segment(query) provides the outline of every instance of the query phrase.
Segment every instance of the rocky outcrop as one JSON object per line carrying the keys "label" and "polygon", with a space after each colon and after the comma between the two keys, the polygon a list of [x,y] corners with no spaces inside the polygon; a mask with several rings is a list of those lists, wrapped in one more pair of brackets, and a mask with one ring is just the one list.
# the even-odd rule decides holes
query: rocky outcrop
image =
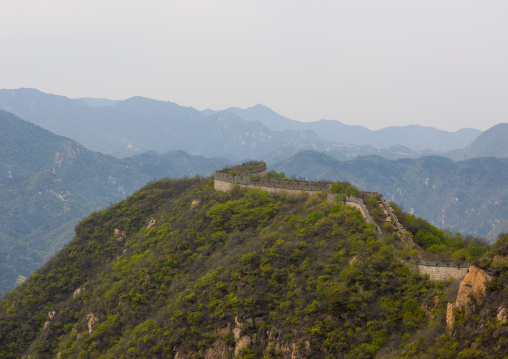
{"label": "rocky outcrop", "polygon": [[155,226],[156,220],[154,218],[151,218],[151,219],[147,227],[146,228],[148,231],[154,224]]}
{"label": "rocky outcrop", "polygon": [[446,317],[447,328],[451,329],[455,320],[454,313],[454,309],[464,310],[466,314],[470,314],[474,309],[475,306],[481,304],[485,297],[488,282],[494,279],[494,277],[490,275],[485,271],[470,265],[468,272],[460,284],[459,289],[455,303],[448,303]]}
{"label": "rocky outcrop", "polygon": [[470,265],[468,273],[465,276],[459,287],[457,298],[455,304],[458,307],[466,307],[472,304],[473,299],[479,302],[481,302],[485,296],[488,282],[494,279],[494,277],[490,275],[485,271]]}
{"label": "rocky outcrop", "polygon": [[507,323],[508,321],[508,307],[507,309],[508,304],[504,304],[498,308],[497,316],[496,316],[499,321],[503,323]]}
{"label": "rocky outcrop", "polygon": [[[216,330],[217,337],[214,342],[208,346],[199,353],[200,357],[207,359],[223,359],[241,356],[244,349],[262,348],[266,352],[274,353],[278,352],[280,356],[284,358],[301,359],[311,357],[311,344],[309,340],[300,340],[297,342],[286,342],[280,334],[280,331],[276,329],[271,329],[259,335],[253,334],[249,329],[262,319],[247,317],[243,319],[237,316],[232,323],[228,323],[226,326]],[[192,357],[197,353],[188,353],[180,350],[176,350],[174,358],[182,359]]]}
{"label": "rocky outcrop", "polygon": [[428,320],[432,320],[434,317],[434,310],[438,308],[439,306],[439,297],[440,296],[436,295],[430,300],[428,300],[423,303],[421,307],[422,309],[425,313]]}
{"label": "rocky outcrop", "polygon": [[56,313],[56,311],[51,311],[48,313],[48,317],[47,320],[44,325],[43,329],[45,329],[49,327],[51,320],[55,317]]}
{"label": "rocky outcrop", "polygon": [[92,334],[93,331],[95,326],[99,321],[99,318],[92,312],[86,316],[88,326],[89,334]]}
{"label": "rocky outcrop", "polygon": [[114,235],[117,240],[121,240],[125,238],[126,236],[126,231],[118,228],[114,228]]}
{"label": "rocky outcrop", "polygon": [[73,299],[74,298],[78,297],[81,293],[85,291],[85,288],[78,288],[74,291],[73,295]]}

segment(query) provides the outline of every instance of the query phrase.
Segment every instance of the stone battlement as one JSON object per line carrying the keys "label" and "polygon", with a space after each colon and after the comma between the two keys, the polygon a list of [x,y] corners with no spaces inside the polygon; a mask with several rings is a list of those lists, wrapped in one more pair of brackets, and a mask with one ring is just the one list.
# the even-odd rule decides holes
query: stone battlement
{"label": "stone battlement", "polygon": [[[256,178],[241,176],[236,176],[219,171],[215,171],[215,182],[236,183],[240,185],[252,187],[261,187],[272,188],[280,190],[299,191],[311,192],[327,190],[328,192],[331,188],[331,184],[327,182],[322,182],[316,183],[300,181],[287,181],[264,178],[262,177]],[[256,174],[260,172],[251,172],[249,173]],[[266,164],[265,169],[266,171]]]}
{"label": "stone battlement", "polygon": [[[265,175],[267,174],[267,170],[266,163],[262,162],[249,162],[241,165],[235,166],[234,169],[236,171],[243,174],[252,174]],[[216,171],[218,172],[227,171],[227,169],[220,171]]]}
{"label": "stone battlement", "polygon": [[453,278],[457,280],[462,280],[468,271],[470,266],[470,262],[443,262],[423,259],[414,257],[410,257],[410,260],[416,262],[418,270],[421,274],[427,274],[431,280],[446,280],[450,278]]}
{"label": "stone battlement", "polygon": [[[233,185],[238,185],[242,187],[255,188],[272,193],[278,193],[285,192],[291,195],[297,195],[303,193],[315,193],[321,191],[326,191],[328,200],[332,201],[335,200],[336,194],[331,192],[332,182],[287,181],[275,179],[266,178],[268,173],[265,162],[252,162],[246,164],[221,170],[215,171],[214,182],[214,189],[221,191],[230,191]],[[421,258],[411,257],[411,261],[416,264],[419,272],[423,274],[428,274],[431,280],[445,280],[451,278],[462,279],[468,271],[469,266],[469,262],[443,262],[419,259]],[[388,201],[382,196],[380,196],[380,204],[385,212],[391,223],[395,225],[396,229],[402,236],[406,240],[418,248],[409,234],[400,223]],[[362,198],[348,195],[345,198],[344,204],[358,209],[362,214],[365,219],[366,223],[375,223],[379,238],[383,236],[381,230],[369,212]],[[360,192],[362,197],[376,197],[380,195],[375,192]]]}
{"label": "stone battlement", "polygon": [[431,260],[427,260],[415,257],[410,257],[410,260],[414,260],[418,265],[433,267],[439,267],[460,268],[469,268],[470,264],[470,262],[444,262]]}

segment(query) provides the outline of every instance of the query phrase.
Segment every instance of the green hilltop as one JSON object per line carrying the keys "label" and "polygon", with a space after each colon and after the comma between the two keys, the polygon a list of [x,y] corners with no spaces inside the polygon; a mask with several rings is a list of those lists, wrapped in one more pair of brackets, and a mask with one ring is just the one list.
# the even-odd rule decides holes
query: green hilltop
{"label": "green hilltop", "polygon": [[[501,358],[506,347],[506,325],[491,316],[481,316],[472,324],[469,316],[457,318],[452,335],[445,334],[445,315],[447,303],[454,300],[457,288],[452,282],[434,282],[412,270],[404,261],[408,256],[419,252],[416,247],[402,240],[396,232],[379,237],[374,226],[366,224],[359,210],[328,200],[325,191],[309,195],[290,196],[234,186],[229,192],[215,191],[212,179],[189,178],[178,180],[165,179],[150,183],[129,197],[104,210],[93,213],[76,227],[74,239],[24,283],[0,300],[0,357],[7,358],[131,358],[403,358],[420,356],[427,358],[484,357]],[[484,257],[488,248],[480,246],[474,254],[467,242],[441,232],[424,221],[400,212],[408,229],[425,247],[438,246],[467,250],[473,256]],[[489,290],[497,295],[496,303],[506,298],[506,265],[499,264],[497,278]],[[479,329],[473,334],[463,330],[472,325]],[[470,342],[481,337],[473,352]]]}

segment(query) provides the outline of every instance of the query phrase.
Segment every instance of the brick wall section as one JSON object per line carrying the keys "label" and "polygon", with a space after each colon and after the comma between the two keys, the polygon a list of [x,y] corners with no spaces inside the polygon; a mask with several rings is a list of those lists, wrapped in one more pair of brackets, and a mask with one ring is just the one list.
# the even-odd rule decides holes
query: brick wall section
{"label": "brick wall section", "polygon": [[[289,181],[273,180],[265,178],[260,178],[255,181],[248,177],[240,176],[235,176],[217,171],[216,170],[214,180],[214,189],[222,191],[229,191],[234,183],[243,187],[260,189],[272,193],[278,193],[285,192],[291,195],[296,195],[304,193],[309,193],[323,191],[327,191],[327,199],[331,201],[335,200],[335,194],[331,192],[331,183],[326,182],[312,183],[300,181],[299,182]],[[345,204],[360,210],[367,223],[375,223],[364,203],[362,199],[352,196],[347,196]],[[377,233],[381,236],[382,234],[378,225],[376,224]],[[266,171],[266,164],[263,168],[258,168],[258,171]],[[248,172],[252,174],[257,174],[260,172]],[[237,170],[238,166],[233,169]]]}
{"label": "brick wall section", "polygon": [[[275,187],[270,187],[250,184],[246,184],[238,183],[241,187],[253,188],[263,190],[270,193],[275,193],[273,194],[284,192],[290,195],[299,195],[303,193],[309,193],[313,192],[315,193],[319,191],[315,190],[313,191],[309,191],[298,189],[289,189],[283,186]],[[215,180],[214,184],[215,190],[225,191],[229,191],[235,182],[227,182]]]}
{"label": "brick wall section", "polygon": [[244,174],[256,174],[260,176],[266,176],[267,174],[267,170],[266,163],[259,163],[261,164],[255,166],[253,165],[239,165],[234,167],[234,170]]}
{"label": "brick wall section", "polygon": [[325,183],[321,182],[317,184],[306,182],[299,182],[275,180],[265,178],[261,178],[255,181],[248,177],[240,176],[235,176],[217,171],[215,172],[214,183],[215,189],[226,191],[231,188],[231,183],[236,183],[242,186],[259,188],[265,190],[270,188],[269,192],[276,193],[284,191],[293,192],[314,192],[326,190],[326,191],[330,191],[331,187],[331,183]]}
{"label": "brick wall section", "polygon": [[[276,193],[285,192],[291,195],[295,195],[322,191],[326,191],[328,200],[332,201],[335,200],[335,194],[331,192],[331,183],[327,182],[312,183],[300,181],[299,182],[289,181],[273,180],[261,177],[256,180],[245,176],[234,176],[223,172],[227,170],[215,171],[214,188],[221,191],[229,191],[234,183],[244,187],[261,189],[270,193]],[[469,263],[465,262],[456,263],[432,261],[425,260],[413,257],[411,259],[416,265],[421,274],[428,274],[431,280],[445,280],[453,278],[462,280],[468,271]],[[345,204],[357,208],[361,212],[367,223],[375,223],[362,199],[354,196],[346,196]],[[403,227],[400,223],[389,203],[382,195],[381,198],[381,203],[385,209],[399,232],[408,240],[414,243],[410,235]],[[266,176],[267,172],[265,163],[258,166],[238,166],[233,169],[243,174],[255,174],[259,176]],[[375,192],[362,192],[362,195],[372,197],[378,194]],[[376,223],[378,234],[382,235],[379,227]]]}
{"label": "brick wall section", "polygon": [[346,196],[346,200],[345,204],[348,206],[354,207],[360,210],[360,211],[365,219],[366,223],[373,223],[375,224],[377,233],[380,238],[383,237],[382,231],[373,218],[364,203],[362,199],[357,197],[351,196]]}
{"label": "brick wall section", "polygon": [[[391,219],[391,221],[395,226],[398,232],[408,241],[417,248],[420,249],[422,248],[416,244],[413,239],[410,233],[402,226],[389,203],[384,196],[381,195],[380,201],[383,207],[388,214]],[[379,194],[375,192],[362,192],[363,196],[373,197]]]}
{"label": "brick wall section", "polygon": [[411,260],[416,262],[418,269],[421,274],[428,274],[431,280],[446,280],[450,278],[453,278],[457,280],[462,280],[468,271],[470,264],[469,262],[444,262],[424,260],[419,258],[412,257]]}

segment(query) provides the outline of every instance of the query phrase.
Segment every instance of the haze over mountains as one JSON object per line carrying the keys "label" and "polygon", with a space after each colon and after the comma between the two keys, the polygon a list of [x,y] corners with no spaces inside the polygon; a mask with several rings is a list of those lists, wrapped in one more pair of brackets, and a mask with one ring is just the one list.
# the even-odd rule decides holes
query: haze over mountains
{"label": "haze over mountains", "polygon": [[[237,161],[249,158],[264,159],[275,151],[284,151],[288,146],[297,150],[312,148],[331,151],[344,144],[353,145],[337,150],[348,158],[371,153],[379,148],[391,158],[415,157],[427,154],[431,151],[444,151],[467,147],[482,131],[465,128],[456,132],[450,132],[418,126],[390,127],[377,131],[372,131],[360,126],[351,126],[335,121],[298,122],[286,118],[261,105],[246,109],[230,108],[223,111],[206,110],[201,112],[193,108],[180,106],[174,103],[136,97],[121,101],[113,101],[105,99],[75,99],[43,93],[34,89],[0,90],[0,107],[57,134],[72,138],[90,149],[119,157],[124,157],[152,150],[158,153],[164,153],[173,150],[183,150],[191,154],[222,157]],[[408,147],[404,152],[388,149],[396,144]],[[286,156],[294,154],[290,151]],[[372,146],[366,148],[361,145]]]}
{"label": "haze over mountains", "polygon": [[[418,126],[393,127],[373,132],[361,126],[349,126],[336,121],[320,121],[304,123],[288,119],[261,105],[246,109],[230,108],[223,111],[206,110],[202,111],[172,103],[137,97],[122,101],[89,98],[75,99],[43,93],[33,89],[0,90],[0,108],[16,113],[22,119],[0,110],[0,215],[3,220],[0,224],[0,296],[12,287],[19,276],[27,276],[73,237],[73,226],[90,211],[102,208],[125,197],[152,179],[212,174],[214,170],[248,159],[264,159],[271,168],[311,179],[348,180],[367,190],[376,190],[438,226],[468,234],[487,235],[492,239],[500,232],[508,229],[508,213],[506,192],[508,178],[505,159],[483,159],[456,162],[440,157],[418,157],[436,154],[439,149],[457,148],[441,154],[457,161],[483,156],[508,157],[508,124],[500,124],[484,132],[468,129],[452,133]],[[391,147],[379,149],[370,144],[357,144],[367,140]],[[413,148],[424,148],[432,149],[418,152]],[[410,144],[411,148],[396,143]]]}
{"label": "haze over mountains", "polygon": [[456,162],[443,157],[429,156],[416,159],[402,159],[391,161],[378,156],[359,157],[349,161],[340,161],[328,155],[314,151],[303,151],[273,166],[275,170],[313,180],[346,180],[354,183],[362,189],[380,192],[388,199],[404,206],[405,210],[428,220],[436,226],[465,234],[488,236],[492,241],[500,233],[508,230],[508,158],[477,158]]}
{"label": "haze over mountains", "polygon": [[475,139],[472,143],[462,150],[452,151],[446,155],[448,157],[455,160],[463,160],[480,157],[508,157],[508,123],[500,123],[485,131]]}
{"label": "haze over mountains", "polygon": [[299,122],[281,116],[265,106],[259,104],[246,109],[231,107],[225,110],[251,121],[260,121],[273,130],[282,130],[286,129],[299,130],[312,130],[322,139],[346,144],[367,145],[382,149],[397,145],[405,146],[415,151],[423,151],[427,150],[442,151],[463,147],[477,137],[482,131],[469,128],[453,132],[444,131],[433,128],[416,125],[402,126],[390,126],[377,131],[373,131],[358,125],[347,125],[335,120],[322,120],[311,122]]}
{"label": "haze over mountains", "polygon": [[[181,151],[168,153],[155,159],[149,153],[131,158],[124,161],[89,150],[73,140],[57,135],[25,121],[11,114],[0,110],[0,205],[0,288],[0,297],[12,288],[19,275],[27,277],[47,259],[73,238],[75,225],[93,210],[103,208],[124,198],[142,186],[151,179],[166,177],[179,177],[196,174],[211,175],[216,168],[224,166],[230,162],[224,159],[212,160],[189,155]],[[157,168],[153,171],[154,160]]]}

